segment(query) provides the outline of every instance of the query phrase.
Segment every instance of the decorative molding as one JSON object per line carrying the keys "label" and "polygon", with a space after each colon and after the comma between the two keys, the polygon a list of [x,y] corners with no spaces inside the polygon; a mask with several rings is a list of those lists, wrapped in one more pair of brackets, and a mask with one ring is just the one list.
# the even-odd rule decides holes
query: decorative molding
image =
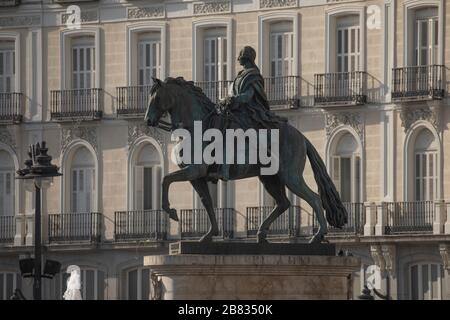
{"label": "decorative molding", "polygon": [[0,128],[0,142],[8,146],[15,151],[17,150],[16,143],[14,138],[10,131],[6,128]]}
{"label": "decorative molding", "polygon": [[361,114],[358,112],[339,112],[335,113],[326,113],[326,132],[328,139],[334,130],[338,127],[342,125],[347,125],[353,128],[360,137],[361,141],[364,142],[364,125]]}
{"label": "decorative molding", "polygon": [[278,8],[281,7],[296,7],[299,5],[298,4],[297,0],[259,0],[259,5],[260,9]]}
{"label": "decorative molding", "polygon": [[139,137],[146,136],[151,137],[155,139],[159,144],[165,157],[167,154],[167,140],[165,136],[161,131],[161,130],[156,128],[147,126],[145,123],[137,122],[135,123],[130,123],[128,127],[128,147],[132,146]]}
{"label": "decorative molding", "polygon": [[0,27],[12,27],[19,26],[23,27],[37,25],[41,24],[41,17],[39,16],[7,16],[3,17],[0,17]]}
{"label": "decorative molding", "polygon": [[219,13],[230,13],[231,11],[231,2],[229,1],[221,1],[219,2],[197,2],[193,4],[193,14],[196,15],[210,14]]}
{"label": "decorative molding", "polygon": [[[99,19],[98,11],[96,10],[92,10],[86,11],[88,10],[84,10],[82,11],[81,12],[81,23],[94,22],[98,21]],[[61,16],[61,24],[66,24],[67,20],[71,14],[66,13],[62,13]]]}
{"label": "decorative molding", "polygon": [[415,109],[408,107],[401,110],[400,117],[402,122],[401,124],[405,132],[409,130],[414,123],[420,120],[428,121],[431,124],[438,130],[439,124],[439,118],[437,114],[437,110],[434,110],[428,107],[415,108]]}
{"label": "decorative molding", "polygon": [[395,245],[370,245],[370,252],[375,264],[379,267],[382,273],[388,271],[391,276],[395,275],[396,269],[396,249]]}
{"label": "decorative molding", "polygon": [[151,6],[153,7],[133,8],[128,8],[127,13],[127,18],[130,19],[135,19],[156,18],[161,18],[165,17],[165,7],[163,6]]}
{"label": "decorative molding", "polygon": [[385,270],[389,272],[391,276],[396,274],[396,249],[395,245],[383,245],[381,246],[381,250],[385,263]]}
{"label": "decorative molding", "polygon": [[450,245],[448,244],[441,244],[439,248],[441,257],[442,257],[444,269],[450,272]]}
{"label": "decorative molding", "polygon": [[91,126],[83,127],[75,126],[70,128],[62,128],[61,135],[61,154],[64,153],[71,142],[77,139],[83,140],[89,143],[93,148],[98,155],[98,149],[97,136],[96,127]]}

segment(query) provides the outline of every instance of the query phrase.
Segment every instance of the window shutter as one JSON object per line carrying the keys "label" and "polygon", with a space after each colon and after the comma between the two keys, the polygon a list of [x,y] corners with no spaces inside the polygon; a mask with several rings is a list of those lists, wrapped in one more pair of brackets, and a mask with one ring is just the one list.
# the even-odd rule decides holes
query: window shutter
{"label": "window shutter", "polygon": [[135,166],[134,170],[135,190],[135,198],[134,209],[137,210],[143,210],[143,201],[144,181],[143,177],[144,175],[144,167],[142,166]]}

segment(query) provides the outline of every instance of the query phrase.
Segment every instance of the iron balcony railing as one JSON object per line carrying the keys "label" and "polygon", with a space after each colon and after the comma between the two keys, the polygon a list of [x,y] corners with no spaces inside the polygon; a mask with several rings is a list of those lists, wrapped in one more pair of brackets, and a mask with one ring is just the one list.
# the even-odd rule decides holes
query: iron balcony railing
{"label": "iron balcony railing", "polygon": [[20,93],[0,93],[0,123],[19,123],[22,121],[23,99],[23,95]]}
{"label": "iron balcony railing", "polygon": [[16,6],[20,4],[20,0],[0,0],[0,7],[9,7]]}
{"label": "iron balcony railing", "polygon": [[386,220],[385,233],[388,234],[411,233],[431,233],[433,230],[433,224],[435,213],[435,205],[433,201],[417,201],[413,202],[398,202],[384,203],[385,208],[383,208],[386,212]]}
{"label": "iron balcony railing", "polygon": [[102,118],[103,100],[103,89],[91,88],[89,89],[82,89],[60,90],[51,91],[51,117],[53,120],[66,121],[73,121],[74,119],[91,120],[96,120]]}
{"label": "iron balcony railing", "polygon": [[365,216],[365,208],[363,203],[343,203],[343,204],[347,211],[348,215],[348,219],[347,224],[340,229],[338,228],[330,227],[329,232],[331,234],[357,234],[362,235],[364,230],[364,226],[366,221]]}
{"label": "iron balcony railing", "polygon": [[[300,77],[296,76],[280,76],[278,77],[270,77],[264,79],[264,85],[266,94],[269,104],[272,109],[298,108],[300,104]],[[217,104],[219,101],[229,95],[233,81],[224,80],[226,81],[204,81],[196,82],[195,85],[201,88],[205,94],[212,102]]]}
{"label": "iron balcony railing", "polygon": [[[301,211],[300,206],[291,206],[288,210],[277,218],[270,227],[268,234],[268,236],[280,236],[295,237],[300,235],[300,215]],[[257,233],[261,224],[268,216],[273,209],[273,206],[263,206],[261,207],[248,207],[246,213],[246,228],[248,237],[255,236]]]}
{"label": "iron balcony railing", "polygon": [[[181,214],[179,226],[181,239],[190,239],[199,238],[208,232],[210,225],[207,213],[205,209],[187,209],[181,210]],[[219,233],[218,237],[225,239],[230,239],[234,237],[234,232],[235,210],[232,208],[216,208],[215,211],[217,221],[219,228]]]}
{"label": "iron balcony railing", "polygon": [[54,242],[101,242],[101,218],[103,216],[99,213],[63,213],[61,214],[48,214],[48,237],[49,243]]}
{"label": "iron balcony railing", "polygon": [[15,217],[13,216],[0,216],[0,243],[10,243],[14,241],[15,231]]}
{"label": "iron balcony railing", "polygon": [[392,91],[391,95],[393,100],[412,100],[435,99],[442,99],[445,95],[445,90],[444,77],[445,67],[442,65],[426,65],[424,66],[417,66],[398,68],[393,69]]}
{"label": "iron balcony railing", "polygon": [[167,217],[168,215],[161,210],[137,210],[133,211],[125,211],[115,212],[114,229],[115,240],[120,241],[148,239],[157,240],[163,240],[167,239],[168,221]]}
{"label": "iron balcony railing", "polygon": [[118,87],[116,88],[117,102],[117,116],[131,116],[142,117],[145,113],[149,103],[151,87],[150,85],[146,86],[138,86]]}
{"label": "iron balcony railing", "polygon": [[201,81],[195,82],[195,85],[201,88],[203,92],[213,103],[217,104],[220,100],[224,98],[228,95],[230,86],[232,85],[233,81],[225,80],[221,80],[223,81]]}
{"label": "iron balcony railing", "polygon": [[355,71],[351,72],[315,74],[314,87],[314,103],[320,105],[359,105],[367,103],[367,95],[366,91],[367,85],[367,73],[362,71]]}
{"label": "iron balcony railing", "polygon": [[269,104],[271,109],[281,109],[298,108],[300,105],[300,77],[296,76],[280,76],[278,77],[273,77],[265,78],[265,90]]}

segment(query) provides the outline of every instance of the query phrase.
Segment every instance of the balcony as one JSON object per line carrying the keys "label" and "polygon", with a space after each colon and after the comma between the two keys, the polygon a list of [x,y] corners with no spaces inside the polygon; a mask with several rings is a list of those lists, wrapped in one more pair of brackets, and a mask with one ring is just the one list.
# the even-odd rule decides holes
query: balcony
{"label": "balcony", "polygon": [[195,85],[201,88],[203,92],[212,102],[216,104],[222,99],[228,95],[230,86],[232,85],[233,81],[225,80],[221,81],[203,81],[195,82]]}
{"label": "balcony", "polygon": [[425,66],[418,66],[398,68],[393,69],[392,91],[391,95],[393,101],[410,101],[433,100],[445,98],[444,70],[446,68],[442,65],[427,65]]}
{"label": "balcony", "polygon": [[367,101],[367,72],[355,71],[353,72],[333,73],[317,74],[315,75],[314,86],[314,101],[316,105],[327,106],[364,105]]}
{"label": "balcony", "polygon": [[[269,104],[271,109],[277,110],[282,109],[287,109],[298,108],[300,105],[300,77],[296,76],[282,76],[276,77],[265,78],[264,81],[265,90]],[[233,82],[234,81],[206,81],[196,82],[195,85],[201,88],[205,94],[213,103],[217,104],[222,99],[228,95]]]}
{"label": "balcony", "polygon": [[[291,206],[288,211],[279,216],[270,227],[269,231],[267,235],[274,237],[296,237],[300,235],[300,214],[301,210],[299,206]],[[246,222],[247,236],[250,237],[256,236],[258,230],[260,225],[267,217],[274,208],[270,206],[265,206],[261,207],[248,207],[246,214]]]}
{"label": "balcony", "polygon": [[0,0],[0,7],[9,7],[18,6],[20,4],[20,0]]}
{"label": "balcony", "polygon": [[0,244],[6,244],[13,243],[15,234],[15,217],[13,216],[0,216]]}
{"label": "balcony", "polygon": [[168,225],[167,214],[160,210],[139,210],[137,211],[127,211],[115,212],[114,231],[115,241],[152,240],[156,241],[159,240],[167,240],[167,235]]}
{"label": "balcony", "polygon": [[287,109],[291,109],[300,107],[300,77],[296,76],[283,76],[281,77],[275,77],[265,78],[265,89],[268,101],[272,110]]}
{"label": "balcony", "polygon": [[0,93],[0,124],[16,124],[22,122],[22,111],[23,97],[21,93]]}
{"label": "balcony", "polygon": [[[205,209],[188,209],[186,210],[181,210],[180,223],[179,221],[180,235],[180,239],[198,239],[208,232],[210,225],[207,213]],[[217,221],[219,228],[219,237],[223,239],[231,239],[234,235],[234,230],[235,210],[231,208],[216,208],[215,211]]]}
{"label": "balcony", "polygon": [[102,89],[94,88],[89,89],[83,89],[61,90],[51,91],[51,119],[57,121],[97,120],[101,119],[103,106],[103,93]]}
{"label": "balcony", "polygon": [[394,234],[417,233],[433,233],[433,224],[435,213],[435,205],[433,201],[417,201],[415,202],[407,202],[385,203],[383,205],[386,212],[386,219],[385,234]]}
{"label": "balcony", "polygon": [[117,105],[117,114],[119,117],[136,118],[143,118],[148,106],[150,95],[150,91],[152,86],[130,86],[126,87],[116,87]]}
{"label": "balcony", "polygon": [[53,243],[57,242],[61,243],[74,242],[78,242],[97,243],[101,241],[101,219],[102,215],[99,213],[64,213],[60,214],[48,214],[48,239],[49,243]]}
{"label": "balcony", "polygon": [[343,204],[347,211],[348,215],[348,221],[346,225],[340,229],[338,228],[330,227],[329,232],[330,235],[352,235],[350,234],[358,235],[362,235],[364,230],[365,220],[366,222],[365,208],[363,203],[343,203]]}

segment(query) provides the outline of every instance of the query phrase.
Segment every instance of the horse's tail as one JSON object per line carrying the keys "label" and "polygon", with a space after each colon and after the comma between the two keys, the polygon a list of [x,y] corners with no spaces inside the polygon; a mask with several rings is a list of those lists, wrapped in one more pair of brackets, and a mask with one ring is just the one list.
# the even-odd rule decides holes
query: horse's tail
{"label": "horse's tail", "polygon": [[305,137],[307,153],[314,175],[317,184],[323,207],[326,212],[326,217],[329,224],[334,227],[341,228],[346,224],[348,215],[334,184],[327,172],[326,167],[317,151],[310,141]]}

